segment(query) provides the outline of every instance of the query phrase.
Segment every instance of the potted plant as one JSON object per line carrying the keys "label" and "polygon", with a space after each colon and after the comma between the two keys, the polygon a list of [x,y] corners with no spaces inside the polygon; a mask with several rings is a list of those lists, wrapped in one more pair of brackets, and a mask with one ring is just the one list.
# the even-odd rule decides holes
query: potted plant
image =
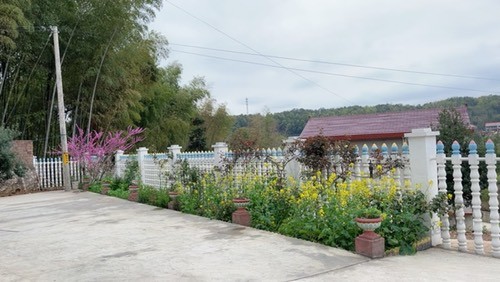
{"label": "potted plant", "polygon": [[250,201],[250,200],[244,196],[244,193],[242,188],[238,189],[237,196],[233,199],[233,203],[237,209],[232,214],[232,222],[238,224],[245,226],[250,226],[251,224],[251,216],[247,209],[245,208],[249,205]]}
{"label": "potted plant", "polygon": [[382,220],[381,214],[382,215],[381,211],[374,207],[370,207],[360,210],[355,220],[357,224],[364,232],[355,239],[355,247],[356,253],[373,258],[379,258],[384,256],[385,248],[385,239],[373,231],[380,227]]}
{"label": "potted plant", "polygon": [[101,194],[106,195],[107,195],[107,194],[110,189],[110,182],[108,180],[104,180],[101,184]]}
{"label": "potted plant", "polygon": [[357,218],[355,220],[358,226],[366,232],[366,231],[370,231],[372,232],[376,229],[380,227],[382,220],[381,215],[381,211],[374,207],[371,207],[363,209],[357,214]]}
{"label": "potted plant", "polygon": [[91,180],[89,176],[88,175],[84,175],[82,179],[82,190],[84,191],[88,191],[88,190],[90,186]]}
{"label": "potted plant", "polygon": [[137,202],[138,200],[138,192],[139,186],[137,181],[135,180],[133,180],[130,184],[128,188],[129,192],[128,200],[131,201]]}
{"label": "potted plant", "polygon": [[168,191],[168,195],[170,199],[170,200],[167,205],[168,209],[177,210],[179,209],[178,204],[177,197],[179,196],[179,192],[181,187],[181,184],[177,182],[172,186],[172,187],[170,191]]}

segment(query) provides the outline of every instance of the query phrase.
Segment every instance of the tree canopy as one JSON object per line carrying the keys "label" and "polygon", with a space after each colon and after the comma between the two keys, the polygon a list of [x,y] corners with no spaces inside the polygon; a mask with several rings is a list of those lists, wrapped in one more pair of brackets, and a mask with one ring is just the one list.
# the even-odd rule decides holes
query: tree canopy
{"label": "tree canopy", "polygon": [[[202,100],[211,98],[204,78],[194,78],[186,85],[181,85],[182,66],[176,62],[160,68],[160,61],[168,56],[168,42],[166,38],[148,29],[148,23],[154,19],[155,13],[161,6],[162,0],[133,0],[113,1],[91,0],[63,0],[59,1],[45,0],[5,0],[0,5],[0,125],[20,131],[20,138],[34,140],[36,154],[40,155],[58,146],[59,135],[55,89],[55,68],[50,26],[58,26],[65,101],[65,110],[69,136],[74,135],[78,126],[88,132],[95,130],[107,132],[125,129],[129,126],[139,126],[146,129],[146,138],[141,145],[164,150],[171,144],[187,145],[189,135],[193,129],[192,120],[200,117],[213,128],[213,118],[220,118],[226,129],[230,120],[224,106],[210,113],[198,107]],[[206,129],[210,134],[209,140],[225,135],[213,129]]]}

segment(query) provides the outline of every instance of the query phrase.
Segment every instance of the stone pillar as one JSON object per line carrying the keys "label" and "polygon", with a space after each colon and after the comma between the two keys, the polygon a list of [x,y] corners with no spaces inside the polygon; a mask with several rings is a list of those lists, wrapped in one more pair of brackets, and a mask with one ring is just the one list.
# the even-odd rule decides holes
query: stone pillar
{"label": "stone pillar", "polygon": [[141,147],[137,149],[137,159],[139,168],[140,176],[140,181],[143,181],[145,178],[145,174],[144,161],[145,155],[149,154],[148,153],[148,149],[144,147]]}
{"label": "stone pillar", "polygon": [[[427,196],[427,200],[431,201],[438,193],[437,165],[436,158],[436,137],[440,133],[431,130],[430,128],[423,128],[421,129],[413,129],[411,133],[406,133],[405,136],[408,140],[409,146],[409,150],[411,177],[411,186],[419,189]],[[438,245],[442,243],[440,229],[438,225],[439,218],[434,214],[432,218],[428,218],[427,223],[431,229],[431,242],[433,246]]]}
{"label": "stone pillar", "polygon": [[123,173],[121,163],[121,156],[125,155],[123,150],[117,150],[115,156],[115,176],[118,177],[122,177],[123,175]]}
{"label": "stone pillar", "polygon": [[228,151],[228,145],[224,142],[217,142],[216,144],[212,145],[212,147],[214,150],[214,166],[216,166],[220,168],[222,168],[225,155]]}
{"label": "stone pillar", "polygon": [[178,156],[181,152],[182,147],[178,145],[173,145],[167,148],[172,156],[172,161],[175,162],[177,160]]}
{"label": "stone pillar", "polygon": [[[292,177],[296,180],[298,181],[300,180],[301,172],[301,166],[299,162],[294,158],[286,164],[285,169],[286,177]],[[284,152],[285,158],[291,157],[292,156],[287,156],[285,155],[289,153],[289,148],[296,142],[299,140],[299,137],[289,137],[284,141],[285,147]],[[296,151],[292,153],[295,154],[295,157],[299,154]]]}
{"label": "stone pillar", "polygon": [[385,253],[385,239],[376,233],[372,231],[366,231],[355,238],[355,249],[357,254],[363,255],[372,258],[380,258],[384,257]]}
{"label": "stone pillar", "polygon": [[34,169],[33,158],[33,141],[31,140],[12,140],[11,150],[26,167],[26,168],[30,169]]}

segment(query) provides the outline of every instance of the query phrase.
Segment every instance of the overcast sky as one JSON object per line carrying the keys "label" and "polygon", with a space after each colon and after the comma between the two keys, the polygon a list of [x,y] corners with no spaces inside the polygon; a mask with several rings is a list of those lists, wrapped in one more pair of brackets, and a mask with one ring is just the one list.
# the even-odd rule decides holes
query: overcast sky
{"label": "overcast sky", "polygon": [[[417,1],[323,0],[167,0],[150,27],[168,38],[170,53],[168,59],[162,62],[163,67],[176,61],[183,65],[183,82],[186,83],[195,76],[203,76],[207,82],[212,96],[220,103],[225,103],[231,114],[245,114],[247,97],[249,113],[279,112],[296,108],[316,109],[358,105],[373,105],[387,103],[420,104],[456,96],[476,97],[491,94],[500,94],[500,0],[421,0]],[[466,77],[422,74],[376,69],[384,68],[462,76]],[[389,80],[415,84],[435,85],[443,88],[387,82],[369,79]],[[223,52],[203,48],[222,49],[234,52]],[[182,45],[198,46],[202,48],[187,47]],[[356,67],[339,64],[364,66]],[[240,54],[233,51],[253,54]],[[182,52],[196,53],[202,56]],[[245,61],[253,64],[234,61]]]}

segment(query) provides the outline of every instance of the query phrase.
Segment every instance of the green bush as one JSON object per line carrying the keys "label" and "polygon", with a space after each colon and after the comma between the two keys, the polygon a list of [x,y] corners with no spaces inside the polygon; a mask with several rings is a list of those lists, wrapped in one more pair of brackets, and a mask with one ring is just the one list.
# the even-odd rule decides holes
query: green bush
{"label": "green bush", "polygon": [[147,204],[160,207],[166,208],[168,203],[170,199],[166,190],[167,189],[157,189],[153,187],[149,186],[140,186],[138,192],[138,201],[141,203]]}
{"label": "green bush", "polygon": [[110,190],[115,191],[113,190],[117,190],[128,191],[128,188],[130,184],[130,182],[124,178],[117,177],[110,181]]}
{"label": "green bush", "polygon": [[231,221],[231,215],[235,208],[232,200],[235,196],[235,192],[230,189],[223,189],[229,184],[224,180],[228,179],[219,179],[213,174],[206,174],[202,177],[191,171],[190,179],[199,179],[199,181],[193,182],[189,182],[184,186],[178,199],[181,211],[187,213],[225,221]]}
{"label": "green bush", "polygon": [[129,190],[117,189],[115,190],[110,190],[108,191],[108,195],[111,196],[123,199],[128,199],[129,194]]}
{"label": "green bush", "polygon": [[12,141],[18,134],[17,132],[6,128],[0,127],[0,181],[10,179],[15,176],[24,176],[25,172],[25,168],[17,159],[15,155],[11,150],[11,145]]}
{"label": "green bush", "polygon": [[96,193],[101,193],[101,187],[102,187],[100,183],[94,182],[89,186],[88,191]]}

